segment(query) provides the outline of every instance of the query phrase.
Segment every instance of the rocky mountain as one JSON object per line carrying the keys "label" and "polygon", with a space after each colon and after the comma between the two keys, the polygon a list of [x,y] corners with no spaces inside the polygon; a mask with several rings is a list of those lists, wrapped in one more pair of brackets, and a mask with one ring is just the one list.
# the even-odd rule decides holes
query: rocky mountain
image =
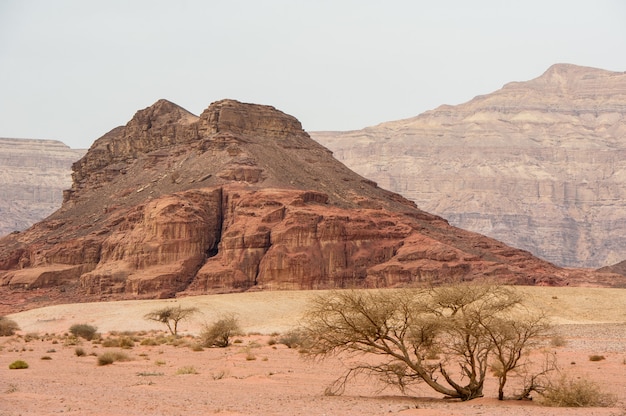
{"label": "rocky mountain", "polygon": [[477,97],[466,103],[454,106],[445,105],[412,118],[384,123],[357,131],[311,133],[312,137],[333,151],[335,156],[357,172],[417,203],[420,208],[448,219],[452,225],[484,234],[526,250],[557,265],[581,267],[602,267],[626,259],[626,98],[626,74],[565,64],[553,65],[538,78],[525,82],[513,82],[490,94]]}
{"label": "rocky mountain", "polygon": [[86,150],[71,149],[59,141],[47,140],[21,139],[0,138],[0,236],[26,229],[36,222],[48,216],[61,206],[63,190],[69,188],[71,184],[71,164],[79,159],[85,154]]}
{"label": "rocky mountain", "polygon": [[273,289],[306,289],[348,287],[384,287],[490,276],[506,283],[563,285],[592,280],[597,284],[619,285],[612,275],[586,275],[560,269],[525,252],[483,236],[450,226],[443,218],[423,212],[405,198],[385,190],[352,171],[331,156],[331,152],[311,139],[296,119],[271,107],[224,100],[212,104],[198,117],[167,100],[162,100],[139,112],[125,126],[116,128],[94,142],[85,156],[73,165],[73,183],[60,209],[25,232],[12,234],[0,240],[0,312],[45,303],[149,297],[168,297],[183,294]]}

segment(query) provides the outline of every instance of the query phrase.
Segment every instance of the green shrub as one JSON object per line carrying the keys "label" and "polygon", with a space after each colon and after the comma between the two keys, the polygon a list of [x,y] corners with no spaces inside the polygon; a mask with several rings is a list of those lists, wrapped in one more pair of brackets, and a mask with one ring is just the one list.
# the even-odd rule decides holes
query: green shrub
{"label": "green shrub", "polygon": [[9,365],[9,369],[26,369],[30,366],[24,361],[22,360],[19,360],[15,361]]}
{"label": "green shrub", "polygon": [[563,375],[557,380],[550,383],[541,394],[543,397],[543,403],[548,406],[557,407],[611,407],[616,403],[617,399],[614,395],[608,394],[602,391],[596,382],[584,379],[576,379]]}
{"label": "green shrub", "polygon": [[80,337],[90,341],[96,336],[97,328],[91,325],[87,324],[74,324],[69,329],[70,333],[76,337]]}
{"label": "green shrub", "polygon": [[16,322],[11,319],[7,318],[3,316],[0,316],[0,336],[10,336],[14,335],[17,330],[19,330],[19,327]]}

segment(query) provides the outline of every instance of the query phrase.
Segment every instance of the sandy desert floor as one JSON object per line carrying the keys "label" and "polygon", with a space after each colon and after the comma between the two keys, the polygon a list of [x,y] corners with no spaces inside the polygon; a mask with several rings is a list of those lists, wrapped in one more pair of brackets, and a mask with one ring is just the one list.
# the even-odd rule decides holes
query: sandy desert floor
{"label": "sandy desert floor", "polygon": [[[543,309],[555,324],[554,333],[534,355],[539,363],[545,351],[556,354],[559,366],[573,377],[585,378],[601,384],[606,392],[616,395],[619,401],[613,408],[551,408],[542,406],[536,401],[496,401],[495,379],[490,377],[485,390],[486,397],[466,402],[444,400],[431,390],[421,387],[404,396],[391,389],[382,390],[373,379],[356,379],[341,396],[324,396],[324,389],[345,370],[348,359],[340,356],[321,362],[303,359],[298,351],[272,342],[295,326],[309,298],[321,292],[266,292],[193,297],[174,300],[111,302],[107,303],[59,305],[9,315],[21,326],[20,336],[0,337],[0,416],[69,414],[74,415],[365,415],[396,414],[405,416],[422,415],[626,415],[626,289],[566,288],[520,288],[531,308]],[[184,335],[177,345],[141,345],[138,341],[131,349],[109,348],[83,339],[79,345],[69,345],[63,336],[74,323],[88,323],[98,327],[105,339],[111,331],[139,331],[141,337],[157,337],[156,332],[165,329],[159,324],[142,319],[145,314],[162,306],[173,304],[198,307],[201,312],[191,321],[181,323],[180,330]],[[236,343],[227,348],[213,348],[196,351],[191,347],[204,323],[211,322],[223,312],[235,313],[247,335],[236,337]],[[122,351],[132,360],[105,366],[97,366],[97,355],[107,351]],[[24,360],[30,365],[27,370],[9,370],[9,364],[16,360]],[[553,346],[552,342],[557,335],[564,340],[564,346]],[[602,355],[606,359],[590,362],[590,355]],[[76,356],[76,347],[84,349],[85,356]]]}

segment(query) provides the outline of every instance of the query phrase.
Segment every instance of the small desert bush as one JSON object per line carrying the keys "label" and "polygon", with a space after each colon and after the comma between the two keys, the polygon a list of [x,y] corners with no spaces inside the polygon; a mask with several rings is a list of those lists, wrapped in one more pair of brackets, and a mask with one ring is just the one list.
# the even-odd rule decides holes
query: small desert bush
{"label": "small desert bush", "polygon": [[279,343],[286,345],[289,348],[296,348],[300,347],[305,348],[308,344],[308,342],[304,336],[302,331],[295,329],[288,332],[279,338]]}
{"label": "small desert bush", "polygon": [[155,339],[151,337],[149,338],[145,338],[141,340],[140,345],[145,346],[153,346],[160,345],[160,343]]}
{"label": "small desert bush", "polygon": [[192,366],[184,366],[186,367],[182,367],[177,370],[176,374],[180,375],[189,374],[198,374],[198,371]]}
{"label": "small desert bush", "polygon": [[11,319],[7,318],[3,316],[0,316],[0,336],[10,336],[14,335],[17,330],[19,330],[19,327],[17,323]]}
{"label": "small desert bush", "polygon": [[557,407],[610,407],[614,405],[617,400],[615,396],[602,391],[598,384],[592,381],[585,379],[574,379],[566,375],[562,375],[559,379],[550,383],[541,394],[543,397],[543,403],[548,406]]}
{"label": "small desert bush", "polygon": [[223,348],[229,346],[231,342],[231,338],[241,333],[241,331],[238,320],[234,315],[225,315],[214,323],[210,325],[206,325],[200,336],[202,341],[202,345],[206,347],[219,347]]}
{"label": "small desert bush", "polygon": [[119,337],[110,337],[103,340],[102,345],[104,347],[116,347],[128,349],[133,348],[135,344],[134,339],[128,336],[121,336]]}
{"label": "small desert bush", "polygon": [[9,369],[26,369],[30,366],[24,361],[22,360],[19,360],[15,361],[9,365]]}
{"label": "small desert bush", "polygon": [[76,347],[78,348],[75,348],[75,355],[79,357],[87,355],[84,349],[80,347]]}
{"label": "small desert bush", "polygon": [[70,333],[76,337],[80,337],[85,339],[89,341],[93,340],[95,336],[97,331],[97,327],[87,324],[74,324],[69,329]]}
{"label": "small desert bush", "polygon": [[257,357],[256,356],[249,347],[247,348],[246,349],[246,359],[247,361],[251,361],[256,360]]}
{"label": "small desert bush", "polygon": [[131,361],[128,355],[122,352],[107,352],[102,354],[98,356],[98,366],[102,366],[111,364],[117,361]]}
{"label": "small desert bush", "polygon": [[34,340],[38,340],[41,338],[38,333],[30,332],[32,333],[27,333],[24,337],[24,341],[26,342],[30,342]]}
{"label": "small desert bush", "polygon": [[601,355],[590,355],[588,360],[593,362],[605,360],[605,356]]}
{"label": "small desert bush", "polygon": [[212,374],[211,376],[213,379],[214,380],[220,380],[227,376],[228,372],[227,370],[223,370],[224,369],[217,371],[218,372]]}
{"label": "small desert bush", "polygon": [[81,342],[79,338],[79,337],[71,335],[64,338],[63,346],[75,346],[80,344]]}
{"label": "small desert bush", "polygon": [[43,356],[39,359],[44,360],[52,360],[52,357],[48,356]]}
{"label": "small desert bush", "polygon": [[556,347],[563,347],[567,345],[567,341],[566,340],[563,336],[559,335],[555,335],[551,340],[550,342],[551,346]]}

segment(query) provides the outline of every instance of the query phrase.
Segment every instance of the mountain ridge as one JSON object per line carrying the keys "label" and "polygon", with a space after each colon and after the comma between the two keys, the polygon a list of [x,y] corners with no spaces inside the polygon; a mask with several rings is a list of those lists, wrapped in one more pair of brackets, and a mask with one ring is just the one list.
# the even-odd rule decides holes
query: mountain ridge
{"label": "mountain ridge", "polygon": [[488,235],[562,266],[579,267],[599,267],[621,261],[626,255],[625,231],[626,195],[622,185],[626,179],[626,142],[626,73],[556,63],[534,80],[508,83],[493,93],[478,96],[467,102],[456,106],[444,105],[411,118],[387,122],[351,132],[311,132],[311,136],[333,151],[335,156],[364,176],[414,201],[423,209],[446,218],[454,225]]}
{"label": "mountain ridge", "polygon": [[73,183],[58,211],[24,232],[0,238],[0,291],[6,301],[0,310],[28,309],[36,305],[74,301],[166,297],[231,291],[363,287],[392,287],[488,277],[507,283],[553,285],[592,284],[610,286],[623,284],[616,275],[561,269],[501,242],[450,226],[444,219],[421,210],[412,202],[351,171],[333,157],[330,151],[310,138],[296,119],[272,107],[229,100],[215,101],[198,117],[169,102],[162,100],[139,112],[124,126],[116,128],[95,141],[85,156],[73,165]]}

